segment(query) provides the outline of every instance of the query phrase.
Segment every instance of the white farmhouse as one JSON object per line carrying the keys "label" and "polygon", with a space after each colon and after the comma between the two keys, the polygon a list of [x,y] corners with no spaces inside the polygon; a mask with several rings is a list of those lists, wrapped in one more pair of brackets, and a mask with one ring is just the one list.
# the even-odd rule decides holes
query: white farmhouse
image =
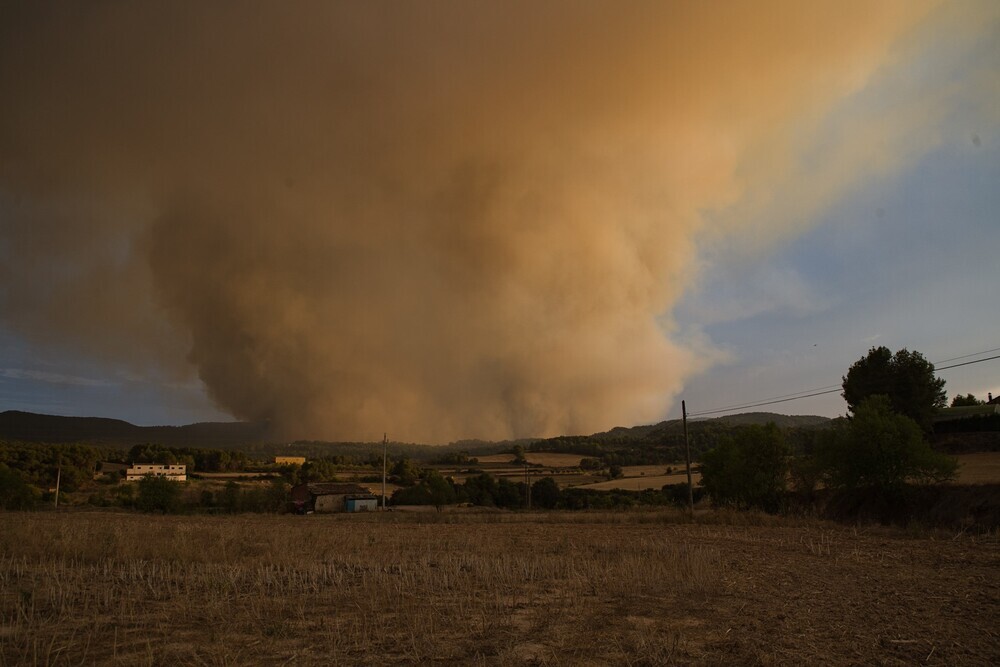
{"label": "white farmhouse", "polygon": [[137,481],[148,475],[161,476],[176,481],[186,481],[186,465],[182,464],[176,465],[144,464],[131,464],[126,471],[126,481]]}

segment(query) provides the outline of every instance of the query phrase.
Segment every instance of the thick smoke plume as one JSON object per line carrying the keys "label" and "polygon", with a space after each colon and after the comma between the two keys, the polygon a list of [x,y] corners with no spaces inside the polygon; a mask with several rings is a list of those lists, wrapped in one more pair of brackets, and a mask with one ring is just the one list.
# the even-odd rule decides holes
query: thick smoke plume
{"label": "thick smoke plume", "polygon": [[41,345],[70,346],[95,357],[183,374],[192,366],[220,407],[243,419],[269,419],[281,433],[302,437],[373,439],[387,429],[397,438],[437,442],[463,437],[503,437],[585,432],[658,418],[689,376],[708,360],[675,340],[668,314],[696,270],[695,241],[706,211],[734,205],[762,173],[781,173],[798,140],[835,100],[859,88],[897,40],[927,15],[919,2],[802,3],[462,2],[5,3],[0,11],[0,285],[5,325]]}

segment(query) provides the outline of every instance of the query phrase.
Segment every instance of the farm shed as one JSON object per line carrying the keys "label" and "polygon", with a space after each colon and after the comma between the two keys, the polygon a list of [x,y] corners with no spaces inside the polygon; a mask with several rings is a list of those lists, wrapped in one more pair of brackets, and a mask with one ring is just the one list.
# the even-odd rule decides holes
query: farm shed
{"label": "farm shed", "polygon": [[344,483],[306,483],[297,485],[291,489],[291,498],[296,510],[301,513],[312,511],[320,513],[329,512],[350,512],[373,511],[377,508],[377,497],[366,488],[356,484]]}

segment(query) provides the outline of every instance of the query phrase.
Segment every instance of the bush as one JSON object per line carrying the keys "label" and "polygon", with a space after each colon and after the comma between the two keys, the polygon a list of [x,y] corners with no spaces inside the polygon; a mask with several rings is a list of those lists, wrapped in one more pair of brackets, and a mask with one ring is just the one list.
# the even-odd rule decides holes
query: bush
{"label": "bush", "polygon": [[[681,483],[664,485],[661,490],[666,502],[677,507],[686,508],[689,501],[688,484],[685,482]],[[691,496],[694,503],[698,503],[705,493],[705,489],[700,487],[693,487]]]}
{"label": "bush", "polygon": [[487,473],[480,473],[479,475],[467,478],[464,487],[464,491],[467,497],[468,502],[479,506],[496,507],[496,499],[499,490],[496,478]]}
{"label": "bush", "polygon": [[35,494],[32,489],[21,477],[18,472],[0,463],[0,509],[17,510],[28,510],[33,508],[36,502]]}
{"label": "bush", "polygon": [[873,488],[889,491],[902,489],[907,480],[923,482],[942,482],[953,478],[957,468],[957,461],[932,450],[924,438],[921,428],[914,420],[893,411],[890,401],[886,396],[873,396],[864,400],[855,410],[855,415],[847,427],[834,430],[826,442],[822,443],[817,452],[818,463],[827,486],[838,489]]}
{"label": "bush", "polygon": [[145,512],[155,512],[174,513],[180,509],[180,483],[167,478],[147,475],[138,482],[138,495],[136,501],[137,508]]}
{"label": "bush", "polygon": [[554,479],[550,477],[545,477],[532,484],[531,491],[531,498],[533,507],[548,509],[555,508],[559,503],[561,496],[560,490]]}
{"label": "bush", "polygon": [[722,505],[733,505],[742,509],[757,508],[770,512],[776,512],[780,507],[786,486],[786,475],[788,467],[788,450],[781,432],[773,422],[765,426],[755,425],[741,427],[704,455],[702,465],[702,484],[715,503]]}
{"label": "bush", "polygon": [[456,491],[451,482],[443,477],[436,470],[428,470],[419,484],[409,487],[400,488],[393,493],[391,500],[393,505],[433,505],[439,509],[443,506],[456,502]]}

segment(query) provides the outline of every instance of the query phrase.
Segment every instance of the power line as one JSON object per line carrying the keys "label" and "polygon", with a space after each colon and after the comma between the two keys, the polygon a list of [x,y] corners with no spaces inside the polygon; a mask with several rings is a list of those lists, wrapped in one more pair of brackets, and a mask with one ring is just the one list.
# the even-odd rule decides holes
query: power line
{"label": "power line", "polygon": [[[715,408],[709,411],[702,411],[690,413],[692,417],[704,414],[707,412],[719,412],[734,409],[739,409],[756,405],[761,403],[774,401],[779,402],[789,401],[814,395],[819,395],[814,392],[826,393],[830,393],[841,388],[841,385],[828,385],[828,386],[804,390],[797,392],[760,399],[752,403],[741,403]],[[801,395],[808,394],[808,396]]]}
{"label": "power line", "polygon": [[[828,385],[814,390],[806,390],[751,403],[739,404],[690,413],[692,417],[708,415],[781,403],[838,392],[841,390],[841,386]],[[1000,354],[995,356],[934,368],[938,371],[975,364],[1000,358]],[[999,348],[987,350],[946,359],[937,363],[943,363],[954,360],[966,358],[1000,350]]]}
{"label": "power line", "polygon": [[965,358],[976,356],[983,354],[1000,351],[1000,347],[987,350],[983,351],[959,356],[946,359],[935,362],[935,364],[940,364]]}
{"label": "power line", "polygon": [[1000,359],[1000,354],[995,356],[989,357],[977,360],[950,365],[935,369],[936,371],[945,370],[952,368],[974,364],[996,359]]}
{"label": "power line", "polygon": [[724,412],[728,412],[733,410],[751,408],[792,401],[810,397],[839,392],[842,389],[838,388],[783,399],[743,405],[726,408],[722,408],[694,413],[689,416],[700,416]]}
{"label": "power line", "polygon": [[[804,389],[801,391],[796,391],[789,394],[782,394],[779,396],[771,396],[754,401],[755,404],[764,401],[778,401],[782,399],[794,400],[796,398],[807,398],[804,396],[799,396],[799,394],[808,394],[812,395],[811,392],[821,392],[830,389],[840,389],[840,384],[833,384],[823,387],[817,387],[814,389]],[[712,408],[712,412],[719,412],[725,410],[736,410],[740,408],[748,407],[746,403],[737,403],[732,405],[726,405],[716,408]],[[704,410],[700,412],[693,412],[691,416],[704,414]]]}

